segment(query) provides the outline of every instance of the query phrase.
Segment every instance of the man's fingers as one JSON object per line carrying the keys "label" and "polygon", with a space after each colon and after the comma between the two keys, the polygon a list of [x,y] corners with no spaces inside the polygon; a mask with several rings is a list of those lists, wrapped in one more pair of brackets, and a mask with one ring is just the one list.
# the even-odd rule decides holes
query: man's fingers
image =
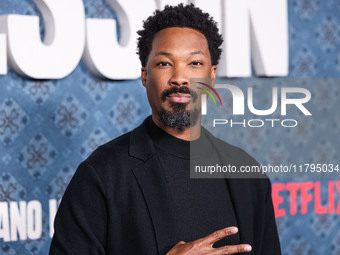
{"label": "man's fingers", "polygon": [[233,254],[245,252],[249,252],[253,249],[252,248],[250,245],[246,244],[241,244],[237,245],[231,245],[225,246],[218,248],[213,249],[215,250],[212,254],[220,255],[224,254],[225,255]]}
{"label": "man's fingers", "polygon": [[236,227],[228,227],[220,230],[218,230],[207,236],[203,238],[204,240],[204,242],[206,242],[210,245],[212,246],[213,244],[219,240],[220,240],[225,237],[235,234],[238,232],[238,228]]}

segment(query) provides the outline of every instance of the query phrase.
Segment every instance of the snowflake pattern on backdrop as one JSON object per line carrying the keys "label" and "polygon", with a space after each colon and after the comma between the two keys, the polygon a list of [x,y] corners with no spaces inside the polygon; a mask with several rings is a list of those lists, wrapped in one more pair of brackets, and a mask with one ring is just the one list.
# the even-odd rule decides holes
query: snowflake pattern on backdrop
{"label": "snowflake pattern on backdrop", "polygon": [[23,91],[30,97],[32,101],[38,104],[41,104],[45,102],[51,95],[55,90],[56,85],[56,81],[37,81],[25,80],[22,87],[23,87]]}
{"label": "snowflake pattern on backdrop", "polygon": [[304,239],[301,235],[297,234],[292,240],[288,248],[287,247],[288,252],[283,254],[296,255],[307,255],[312,254],[311,251],[310,245],[309,245],[307,240]]}
{"label": "snowflake pattern on backdrop", "polygon": [[317,59],[314,54],[310,50],[306,48],[302,48],[294,57],[293,55],[293,70],[292,70],[295,76],[302,77],[308,77],[313,76],[316,72],[317,63]]}
{"label": "snowflake pattern on backdrop", "polygon": [[26,195],[26,191],[21,184],[17,182],[15,178],[9,173],[4,172],[1,176],[0,181],[1,179],[0,186],[0,202],[7,202],[14,201],[18,199],[21,200],[25,199]]}
{"label": "snowflake pattern on backdrop", "polygon": [[107,82],[98,80],[97,79],[95,80],[90,80],[87,82],[83,83],[83,85],[84,89],[93,100],[97,103],[101,102],[106,96],[108,93],[108,89],[110,88]]}
{"label": "snowflake pattern on backdrop", "polygon": [[58,173],[52,180],[49,185],[47,189],[47,191],[51,198],[53,198],[57,200],[61,199],[65,191],[67,186],[71,179],[75,171],[76,170],[69,166],[66,166],[61,169]]}
{"label": "snowflake pattern on backdrop", "polygon": [[333,17],[329,16],[327,18],[323,20],[321,24],[317,27],[316,32],[316,37],[318,42],[323,50],[330,52],[334,49],[336,48],[339,43],[340,37],[340,26]]}
{"label": "snowflake pattern on backdrop", "polygon": [[109,114],[110,119],[113,125],[122,133],[126,132],[132,129],[139,120],[140,111],[138,110],[139,106],[136,100],[128,94],[124,94],[124,95],[120,97],[110,111]]}
{"label": "snowflake pattern on backdrop", "polygon": [[86,111],[75,97],[71,96],[67,96],[57,110],[55,114],[54,119],[55,124],[65,136],[71,136],[76,133],[79,129],[85,122],[87,115]]}
{"label": "snowflake pattern on backdrop", "polygon": [[92,152],[96,149],[101,145],[109,141],[110,139],[107,133],[101,128],[96,128],[85,141],[82,146],[80,152],[83,156],[83,159],[87,158],[90,154]]}
{"label": "snowflake pattern on backdrop", "polygon": [[4,145],[8,145],[12,143],[19,135],[23,130],[28,123],[28,117],[21,107],[12,99],[8,97],[0,106],[0,140]]}
{"label": "snowflake pattern on backdrop", "polygon": [[30,141],[22,150],[19,159],[23,168],[27,170],[29,174],[35,178],[39,178],[43,175],[46,170],[48,166],[52,164],[56,156],[56,151],[51,144],[46,138],[43,134],[36,134]]}
{"label": "snowflake pattern on backdrop", "polygon": [[[319,235],[322,240],[326,239],[331,231],[332,231],[332,226],[334,226],[334,220],[333,215],[327,214],[315,214],[317,215],[313,215],[311,221],[311,227],[314,233],[316,233],[316,235]],[[323,204],[325,207],[325,202]]]}
{"label": "snowflake pattern on backdrop", "polygon": [[318,0],[297,0],[293,2],[294,9],[297,13],[301,19],[310,19],[315,14],[318,9]]}

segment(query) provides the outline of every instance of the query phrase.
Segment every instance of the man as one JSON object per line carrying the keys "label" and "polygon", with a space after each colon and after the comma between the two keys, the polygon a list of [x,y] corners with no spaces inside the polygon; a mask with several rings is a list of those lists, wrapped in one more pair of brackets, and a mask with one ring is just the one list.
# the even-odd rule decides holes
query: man
{"label": "man", "polygon": [[145,21],[143,30],[139,31],[138,51],[142,65],[142,82],[146,89],[153,116],[146,119],[143,124],[134,130],[100,147],[86,160],[79,166],[66,191],[55,219],[55,233],[51,245],[50,254],[220,254],[233,254],[245,252],[249,254],[281,254],[272,206],[270,183],[268,179],[190,179],[189,171],[190,159],[190,142],[210,145],[202,151],[205,155],[212,150],[226,154],[216,159],[233,165],[248,164],[258,164],[243,151],[217,139],[201,128],[199,108],[195,107],[190,108],[190,102],[195,106],[199,105],[197,93],[190,88],[190,78],[198,78],[215,80],[217,64],[221,53],[220,47],[222,40],[215,23],[208,15],[192,5],[185,6],[181,5],[174,7],[167,6],[163,11],[158,11]]}

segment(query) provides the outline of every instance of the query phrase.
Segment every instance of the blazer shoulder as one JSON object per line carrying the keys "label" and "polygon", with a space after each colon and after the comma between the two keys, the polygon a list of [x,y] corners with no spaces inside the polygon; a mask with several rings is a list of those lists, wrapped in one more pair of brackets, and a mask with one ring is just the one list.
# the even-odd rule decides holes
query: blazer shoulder
{"label": "blazer shoulder", "polygon": [[238,163],[242,163],[244,165],[259,165],[259,163],[249,154],[244,150],[243,149],[236,146],[230,144],[212,135],[208,130],[204,129],[204,131],[206,135],[213,145],[214,147],[217,151],[217,153],[219,153],[225,157],[227,157],[231,160]]}
{"label": "blazer shoulder", "polygon": [[118,137],[100,146],[95,150],[91,153],[91,154],[85,161],[91,164],[100,160],[100,161],[109,159],[117,156],[121,157],[128,154],[129,140],[131,133],[131,131]]}
{"label": "blazer shoulder", "polygon": [[131,131],[120,136],[98,147],[84,162],[92,166],[98,173],[103,174],[107,177],[109,175],[113,175],[117,176],[123,174],[123,175],[140,164],[154,154],[154,149],[147,131],[147,118],[142,124]]}
{"label": "blazer shoulder", "polygon": [[208,131],[204,129],[205,134],[211,142],[218,155],[220,155],[221,159],[238,168],[243,167],[256,169],[259,172],[244,172],[241,177],[238,172],[235,177],[237,176],[242,179],[258,179],[258,181],[254,181],[251,183],[261,183],[265,186],[267,186],[268,180],[268,176],[260,171],[260,165],[256,159],[254,158],[243,149],[236,146],[230,144],[214,136]]}

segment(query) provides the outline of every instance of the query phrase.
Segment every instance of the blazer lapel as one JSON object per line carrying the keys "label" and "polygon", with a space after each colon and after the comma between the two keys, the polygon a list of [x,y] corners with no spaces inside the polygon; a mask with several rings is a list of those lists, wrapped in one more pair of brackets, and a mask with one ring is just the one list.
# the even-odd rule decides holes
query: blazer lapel
{"label": "blazer lapel", "polygon": [[138,181],[139,185],[140,185],[152,219],[154,229],[156,236],[159,254],[164,254],[176,244],[176,233],[172,202],[168,191],[167,184],[158,159],[156,155],[155,155],[145,163],[140,165],[141,166],[133,170],[133,172]]}
{"label": "blazer lapel", "polygon": [[130,138],[130,155],[136,157],[144,161],[137,167],[132,170],[140,186],[151,216],[156,237],[159,254],[164,254],[176,244],[176,234],[175,221],[172,203],[166,180],[158,158],[155,152],[152,141],[147,131],[147,127],[149,119],[147,118],[141,126],[132,131]]}

